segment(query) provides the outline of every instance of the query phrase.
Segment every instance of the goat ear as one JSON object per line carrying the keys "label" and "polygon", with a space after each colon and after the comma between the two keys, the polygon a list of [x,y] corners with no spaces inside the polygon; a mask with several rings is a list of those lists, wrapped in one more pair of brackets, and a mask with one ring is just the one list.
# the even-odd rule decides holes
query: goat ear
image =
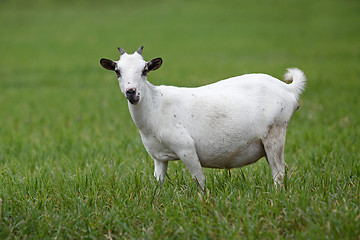
{"label": "goat ear", "polygon": [[115,69],[116,63],[113,61],[108,59],[102,58],[100,61],[101,66],[105,68],[105,69],[112,70],[114,71]]}
{"label": "goat ear", "polygon": [[162,59],[160,58],[156,58],[146,63],[146,64],[143,71],[143,75],[147,75],[150,71],[152,71],[156,70],[161,67],[162,63]]}

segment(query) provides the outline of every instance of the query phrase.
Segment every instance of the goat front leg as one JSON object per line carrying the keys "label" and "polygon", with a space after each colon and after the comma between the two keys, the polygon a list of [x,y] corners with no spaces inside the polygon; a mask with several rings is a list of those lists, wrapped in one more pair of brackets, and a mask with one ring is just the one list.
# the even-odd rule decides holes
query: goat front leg
{"label": "goat front leg", "polygon": [[154,175],[157,181],[158,181],[162,184],[164,184],[166,175],[166,173],[168,166],[168,161],[162,161],[154,159]]}
{"label": "goat front leg", "polygon": [[193,179],[198,182],[201,188],[204,189],[205,185],[205,177],[203,173],[200,161],[195,148],[195,142],[191,136],[187,132],[185,128],[177,128],[169,134],[164,135],[163,142],[170,150],[176,154],[177,159],[180,159],[185,165],[189,171]]}
{"label": "goat front leg", "polygon": [[176,152],[179,157],[186,166],[190,173],[193,179],[198,182],[198,183],[202,189],[203,190],[204,190],[205,184],[205,177],[203,173],[201,165],[194,146],[191,147],[189,146],[185,148]]}

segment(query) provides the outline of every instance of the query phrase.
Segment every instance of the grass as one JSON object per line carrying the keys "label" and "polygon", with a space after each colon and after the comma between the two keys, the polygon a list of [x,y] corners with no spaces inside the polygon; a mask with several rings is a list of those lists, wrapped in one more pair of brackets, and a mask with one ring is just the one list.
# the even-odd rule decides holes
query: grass
{"label": "grass", "polygon": [[[122,1],[82,1],[57,3],[53,1],[12,2],[4,1],[0,10],[0,199],[0,239],[234,239],[238,238],[255,239],[358,239],[360,235],[360,126],[359,100],[360,80],[360,34],[357,28],[360,22],[359,1],[262,1],[206,1],[186,1],[128,2]],[[307,88],[301,99],[301,109],[294,114],[288,130],[285,155],[288,166],[285,189],[274,191],[269,167],[264,159],[255,164],[231,171],[204,169],[207,182],[206,191],[199,191],[181,162],[170,162],[166,184],[162,188],[153,178],[153,163],[143,147],[138,132],[129,115],[125,99],[121,95],[114,75],[102,69],[98,62],[101,57],[118,59],[118,45],[131,53],[144,44],[144,55],[147,60],[160,56],[165,60],[162,68],[149,76],[149,80],[156,85],[198,86],[225,78],[250,72],[264,72],[280,78],[287,67],[300,67],[308,76]]]}

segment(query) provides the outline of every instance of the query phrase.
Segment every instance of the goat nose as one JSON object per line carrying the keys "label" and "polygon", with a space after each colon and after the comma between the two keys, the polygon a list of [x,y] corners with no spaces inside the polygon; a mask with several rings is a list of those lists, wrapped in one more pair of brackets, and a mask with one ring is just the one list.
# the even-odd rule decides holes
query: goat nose
{"label": "goat nose", "polygon": [[126,95],[134,95],[136,92],[136,88],[130,88],[126,89]]}

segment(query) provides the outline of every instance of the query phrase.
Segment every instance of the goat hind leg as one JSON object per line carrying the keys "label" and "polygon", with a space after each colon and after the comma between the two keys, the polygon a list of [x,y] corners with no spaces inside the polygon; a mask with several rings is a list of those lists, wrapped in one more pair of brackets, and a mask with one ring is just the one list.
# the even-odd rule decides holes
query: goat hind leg
{"label": "goat hind leg", "polygon": [[262,140],[266,154],[266,158],[270,166],[272,172],[272,176],[276,187],[283,184],[283,182],[285,175],[284,147],[285,143],[287,124],[275,124],[270,126],[268,132]]}

